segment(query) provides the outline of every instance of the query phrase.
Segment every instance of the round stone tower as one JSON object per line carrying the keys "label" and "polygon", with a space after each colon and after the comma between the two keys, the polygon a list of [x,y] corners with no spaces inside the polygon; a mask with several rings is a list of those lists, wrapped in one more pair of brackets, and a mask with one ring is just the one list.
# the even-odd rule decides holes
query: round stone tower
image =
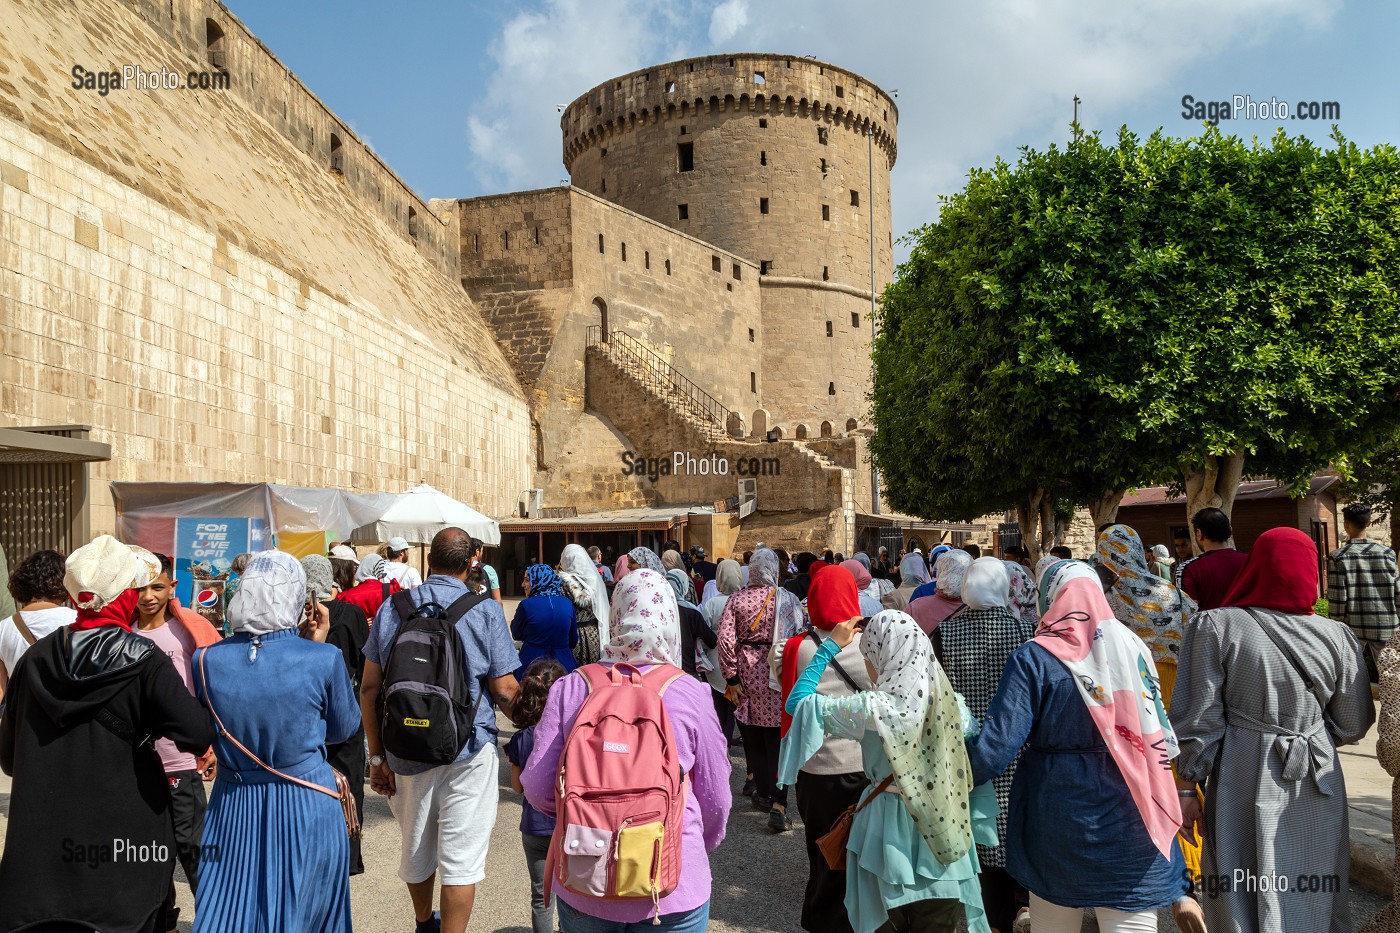
{"label": "round stone tower", "polygon": [[889,174],[896,157],[897,106],[885,91],[850,71],[811,59],[772,54],[735,54],[703,57],[654,66],[602,83],[571,103],[562,115],[563,157],[573,185],[759,264],[762,302],[761,371],[754,403],[790,438],[799,424],[816,438],[828,422],[835,435],[866,421],[870,380],[872,238],[876,294],[890,281],[893,272]]}

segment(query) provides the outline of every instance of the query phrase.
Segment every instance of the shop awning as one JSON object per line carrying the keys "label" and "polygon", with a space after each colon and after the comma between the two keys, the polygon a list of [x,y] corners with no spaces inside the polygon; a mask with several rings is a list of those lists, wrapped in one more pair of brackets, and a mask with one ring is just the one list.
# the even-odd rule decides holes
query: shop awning
{"label": "shop awning", "polygon": [[74,463],[107,461],[111,459],[111,445],[66,435],[70,433],[86,433],[91,429],[85,425],[67,425],[21,428],[0,428],[0,463]]}
{"label": "shop awning", "polygon": [[519,518],[503,519],[499,522],[501,533],[573,532],[578,533],[640,531],[662,531],[685,525],[691,513],[708,513],[713,510],[703,507],[687,507],[671,509],[654,509],[646,508],[610,510],[557,518]]}

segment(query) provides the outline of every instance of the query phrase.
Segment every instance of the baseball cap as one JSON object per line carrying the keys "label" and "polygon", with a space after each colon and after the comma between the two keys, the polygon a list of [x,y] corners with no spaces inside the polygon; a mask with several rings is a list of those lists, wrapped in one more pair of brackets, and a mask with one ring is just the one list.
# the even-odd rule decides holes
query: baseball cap
{"label": "baseball cap", "polygon": [[394,536],[389,539],[387,543],[388,549],[392,551],[403,551],[409,549],[409,544],[406,539],[400,536]]}
{"label": "baseball cap", "polygon": [[354,548],[343,544],[337,546],[331,550],[330,556],[334,558],[354,561],[358,562],[359,557]]}

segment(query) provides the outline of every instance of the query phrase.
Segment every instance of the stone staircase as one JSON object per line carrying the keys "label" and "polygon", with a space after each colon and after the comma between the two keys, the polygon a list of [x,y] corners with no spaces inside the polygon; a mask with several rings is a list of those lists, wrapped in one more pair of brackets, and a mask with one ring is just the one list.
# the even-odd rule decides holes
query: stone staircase
{"label": "stone staircase", "polygon": [[640,388],[684,420],[709,441],[724,440],[742,442],[742,438],[731,438],[727,431],[730,410],[639,340],[624,332],[613,330],[604,335],[596,325],[589,328],[585,366],[607,366],[629,378]]}

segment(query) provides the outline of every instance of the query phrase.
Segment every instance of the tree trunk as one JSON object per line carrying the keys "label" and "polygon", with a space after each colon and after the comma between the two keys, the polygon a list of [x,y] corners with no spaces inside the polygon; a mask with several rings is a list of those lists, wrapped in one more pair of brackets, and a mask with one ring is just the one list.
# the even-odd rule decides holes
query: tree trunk
{"label": "tree trunk", "polygon": [[1047,493],[1043,493],[1040,503],[1041,518],[1040,523],[1040,550],[1042,554],[1048,552],[1051,548],[1063,542],[1063,531],[1056,519],[1054,498]]}
{"label": "tree trunk", "polygon": [[[1188,522],[1201,509],[1212,507],[1221,509],[1228,517],[1231,513],[1233,504],[1243,474],[1245,454],[1240,452],[1222,457],[1207,457],[1204,462],[1187,471],[1185,477]],[[1192,530],[1192,551],[1197,554],[1201,553]],[[1234,543],[1232,538],[1226,545],[1233,547]]]}
{"label": "tree trunk", "polygon": [[1016,505],[1017,520],[1021,533],[1022,546],[1029,552],[1032,563],[1038,561],[1041,554],[1040,537],[1041,502],[1044,497],[1044,490],[1037,490]]}
{"label": "tree trunk", "polygon": [[1095,533],[1102,525],[1115,522],[1118,510],[1126,490],[1111,490],[1098,499],[1087,504],[1094,525]]}

